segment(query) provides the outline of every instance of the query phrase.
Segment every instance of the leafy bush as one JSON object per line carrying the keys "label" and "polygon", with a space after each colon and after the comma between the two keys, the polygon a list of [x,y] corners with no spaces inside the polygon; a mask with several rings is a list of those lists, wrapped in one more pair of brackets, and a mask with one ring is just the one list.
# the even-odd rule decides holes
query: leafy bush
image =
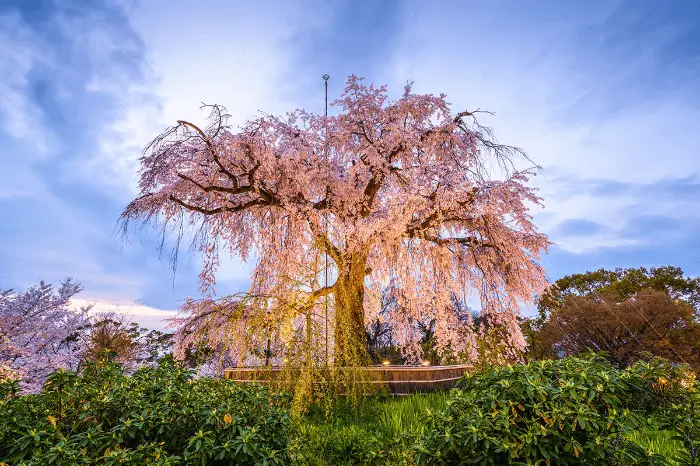
{"label": "leafy bush", "polygon": [[428,464],[550,464],[672,464],[697,465],[700,448],[700,389],[692,371],[659,359],[638,363],[624,371],[615,370],[601,356],[536,362],[527,365],[498,367],[466,377],[459,388],[448,394],[417,395],[388,400],[381,397],[366,398],[360,406],[339,403],[329,418],[321,408],[313,409],[297,424],[291,426],[289,397],[272,394],[262,387],[209,378],[194,379],[191,372],[167,357],[154,368],[142,368],[128,376],[119,364],[108,362],[91,364],[79,375],[64,371],[53,373],[40,393],[20,396],[17,381],[0,382],[0,465],[89,464],[215,465],[220,464],[374,465],[378,466]]}
{"label": "leafy bush", "polygon": [[666,360],[652,356],[647,364],[637,364],[646,370],[648,379],[650,379],[650,396],[645,400],[660,420],[660,427],[674,433],[671,439],[681,442],[684,448],[678,450],[671,457],[681,465],[700,465],[700,383],[688,364],[673,364]]}
{"label": "leafy bush", "polygon": [[433,413],[428,417],[428,427],[415,446],[418,464],[544,464],[548,465],[575,464],[665,464],[665,459],[647,452],[627,438],[631,432],[645,423],[642,413],[630,409],[634,400],[649,391],[649,376],[656,373],[650,365],[617,371],[600,356],[591,355],[587,357],[533,362],[523,366],[505,366],[465,377],[460,389],[454,391],[444,411]]}
{"label": "leafy bush", "polygon": [[356,411],[336,410],[330,419],[311,412],[293,431],[289,452],[295,465],[364,465],[387,466],[426,464],[539,464],[543,465],[576,464],[646,464],[691,465],[693,460],[692,451],[698,452],[698,403],[693,401],[698,393],[693,373],[686,368],[655,357],[623,371],[616,370],[600,355],[508,367],[493,368],[465,378],[462,387],[448,394],[417,395],[389,400],[370,399]]}
{"label": "leafy bush", "polygon": [[665,407],[661,418],[662,422],[661,427],[674,432],[675,434],[672,439],[682,442],[684,449],[679,449],[673,457],[680,464],[693,466],[700,465],[700,384],[696,384],[695,388],[689,395],[687,400],[681,404],[677,402]]}
{"label": "leafy bush", "polygon": [[645,394],[645,398],[637,402],[638,406],[650,411],[657,411],[675,403],[684,403],[690,400],[689,396],[694,393],[697,381],[695,373],[688,364],[677,364],[649,353],[643,353],[640,360],[635,367],[635,372],[643,376],[648,382],[648,390]]}
{"label": "leafy bush", "polygon": [[288,464],[287,444],[290,421],[286,397],[270,394],[266,389],[256,386],[241,386],[229,381],[208,378],[194,379],[192,372],[184,369],[170,358],[163,358],[156,367],[139,369],[131,376],[126,375],[120,365],[110,362],[90,365],[81,375],[61,370],[50,375],[41,392],[32,395],[18,396],[18,384],[14,382],[0,383],[0,463],[35,465],[57,464],[74,465],[152,464],[157,465]]}

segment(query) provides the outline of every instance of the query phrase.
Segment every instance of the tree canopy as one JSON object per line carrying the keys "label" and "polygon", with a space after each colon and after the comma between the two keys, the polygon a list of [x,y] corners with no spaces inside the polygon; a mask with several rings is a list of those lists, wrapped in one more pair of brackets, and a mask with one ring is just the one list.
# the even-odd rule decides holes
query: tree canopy
{"label": "tree canopy", "polygon": [[547,314],[562,307],[564,299],[568,296],[588,296],[604,294],[616,302],[621,302],[646,289],[665,292],[673,299],[681,299],[693,306],[697,313],[700,309],[700,278],[693,278],[685,277],[681,268],[673,266],[664,266],[647,269],[643,267],[610,270],[600,269],[595,271],[564,276],[548,287],[539,299],[538,307],[541,314]]}
{"label": "tree canopy", "polygon": [[43,281],[23,292],[15,292],[11,290],[0,290],[0,381],[4,378],[21,379],[24,388],[31,391],[40,389],[47,374],[57,369],[76,369],[83,355],[85,347],[80,335],[89,325],[87,314],[89,307],[76,311],[69,308],[70,299],[82,289],[81,285],[67,278],[57,289]]}
{"label": "tree canopy", "polygon": [[[340,109],[336,116],[322,116],[299,110],[282,117],[267,115],[251,120],[236,132],[229,127],[224,107],[212,106],[211,123],[206,129],[182,120],[148,145],[141,160],[139,196],[128,205],[122,215],[125,231],[130,221],[160,221],[164,231],[177,231],[178,244],[188,228],[196,229],[194,247],[205,256],[200,279],[204,300],[188,300],[176,337],[180,356],[187,346],[203,338],[213,347],[223,348],[239,362],[260,362],[260,348],[276,347],[277,362],[313,347],[317,360],[324,347],[336,365],[354,364],[365,358],[365,325],[378,319],[390,323],[393,335],[408,355],[419,356],[421,336],[418,324],[435,320],[435,348],[475,355],[475,340],[460,330],[459,318],[451,309],[451,296],[470,296],[480,302],[483,313],[506,326],[516,349],[525,347],[515,316],[520,302],[531,300],[547,283],[538,256],[550,243],[531,221],[528,208],[542,201],[527,184],[531,171],[518,171],[514,161],[523,151],[496,142],[490,131],[476,121],[477,112],[452,113],[444,95],[414,95],[409,84],[400,99],[389,102],[386,87],[365,86],[360,78],[350,76],[342,96],[331,104]],[[247,260],[254,251],[257,261],[248,293],[219,300],[214,299],[215,275],[221,249]],[[388,288],[397,305],[380,314],[382,291]],[[328,282],[322,279],[326,256],[330,272]],[[503,179],[493,176],[490,167],[499,167]]]}
{"label": "tree canopy", "polygon": [[543,293],[539,300],[540,318],[529,321],[526,326],[531,345],[530,353],[535,358],[582,354],[590,350],[607,352],[609,360],[620,366],[627,366],[648,353],[680,363],[687,363],[700,368],[700,314],[698,310],[700,291],[700,279],[685,277],[679,267],[667,266],[648,269],[640,268],[617,269],[613,271],[602,269],[596,271],[562,277]]}

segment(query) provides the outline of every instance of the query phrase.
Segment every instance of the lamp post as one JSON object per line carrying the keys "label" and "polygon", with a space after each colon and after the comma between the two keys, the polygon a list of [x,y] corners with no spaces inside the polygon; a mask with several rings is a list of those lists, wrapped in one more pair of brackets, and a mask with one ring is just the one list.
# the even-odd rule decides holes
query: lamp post
{"label": "lamp post", "polygon": [[[327,130],[328,102],[328,82],[330,75],[325,73],[322,77],[324,81],[325,93],[324,127],[324,161],[328,161]],[[324,296],[325,320],[325,359],[327,366],[329,361],[328,348],[329,347],[328,340],[328,295]],[[327,252],[324,251],[324,288],[328,286],[328,257]],[[327,214],[324,212],[324,230],[328,236],[328,227]]]}

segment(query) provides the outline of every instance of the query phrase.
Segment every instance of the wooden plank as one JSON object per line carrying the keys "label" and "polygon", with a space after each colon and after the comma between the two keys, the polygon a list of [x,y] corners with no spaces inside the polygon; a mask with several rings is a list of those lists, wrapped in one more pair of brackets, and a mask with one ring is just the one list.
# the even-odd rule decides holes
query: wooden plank
{"label": "wooden plank", "polygon": [[[453,366],[374,366],[361,368],[366,372],[374,373],[379,380],[369,380],[364,383],[377,384],[386,384],[394,394],[401,394],[439,390],[452,388],[461,377],[473,367],[469,365],[455,365]],[[229,368],[224,371],[224,378],[233,380],[243,383],[290,383],[292,380],[280,380],[280,376],[284,373],[281,367],[272,366],[270,367],[251,367]]]}

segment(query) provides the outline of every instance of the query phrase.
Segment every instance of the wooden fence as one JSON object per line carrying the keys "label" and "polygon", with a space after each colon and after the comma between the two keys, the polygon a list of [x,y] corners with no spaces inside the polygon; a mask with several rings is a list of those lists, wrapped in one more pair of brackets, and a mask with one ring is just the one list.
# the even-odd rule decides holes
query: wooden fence
{"label": "wooden fence", "polygon": [[[451,366],[375,366],[362,368],[362,370],[368,372],[367,383],[380,384],[386,384],[391,392],[395,394],[404,394],[420,392],[428,392],[453,388],[458,380],[473,367],[469,365],[453,365]],[[225,369],[224,378],[246,383],[272,383],[279,382],[283,374],[292,379],[296,377],[293,371],[284,371],[279,367],[274,366],[270,367],[238,367]]]}

